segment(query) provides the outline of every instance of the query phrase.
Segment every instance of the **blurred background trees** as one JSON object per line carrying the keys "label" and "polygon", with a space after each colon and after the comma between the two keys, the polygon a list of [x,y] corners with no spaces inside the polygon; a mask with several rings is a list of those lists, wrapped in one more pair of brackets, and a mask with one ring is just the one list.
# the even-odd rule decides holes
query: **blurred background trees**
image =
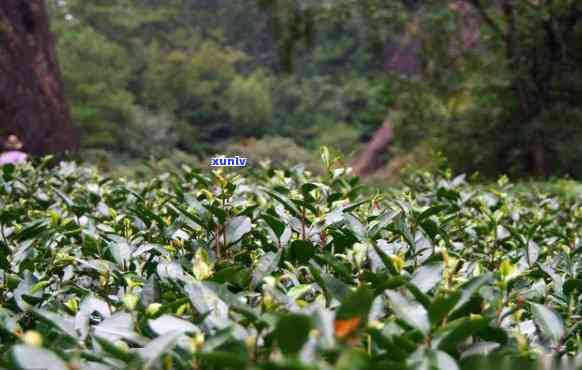
{"label": "blurred background trees", "polygon": [[193,158],[199,160],[227,149],[246,153],[255,164],[266,157],[265,148],[288,148],[276,154],[279,162],[283,151],[290,161],[310,154],[314,159],[321,144],[335,148],[350,159],[360,159],[388,121],[394,135],[375,150],[370,172],[389,175],[408,164],[423,167],[433,166],[441,151],[456,171],[479,171],[486,176],[568,175],[582,178],[582,112],[578,101],[582,91],[582,4],[578,1],[444,0],[440,1],[404,0],[331,0],[314,2],[301,0],[107,0],[96,3],[79,0],[47,0],[58,45],[65,85],[75,121],[82,128],[82,150],[125,161],[147,158]]}

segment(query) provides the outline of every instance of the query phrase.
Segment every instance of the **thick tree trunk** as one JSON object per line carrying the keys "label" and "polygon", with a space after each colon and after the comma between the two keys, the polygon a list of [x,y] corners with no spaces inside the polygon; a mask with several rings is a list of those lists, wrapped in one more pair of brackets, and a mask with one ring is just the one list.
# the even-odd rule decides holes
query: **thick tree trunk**
{"label": "thick tree trunk", "polygon": [[54,153],[60,154],[69,151],[76,151],[78,147],[78,137],[72,123],[69,107],[66,101],[56,55],[54,37],[50,31],[47,11],[43,0],[0,0],[0,130],[0,134],[16,133],[24,143],[24,150],[35,155]]}

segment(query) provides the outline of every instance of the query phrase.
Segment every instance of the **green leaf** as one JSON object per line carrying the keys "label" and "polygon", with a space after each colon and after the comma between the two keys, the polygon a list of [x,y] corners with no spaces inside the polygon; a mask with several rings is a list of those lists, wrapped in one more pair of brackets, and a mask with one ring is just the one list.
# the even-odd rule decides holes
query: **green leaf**
{"label": "green leaf", "polygon": [[504,329],[499,327],[488,326],[475,333],[475,336],[485,341],[498,343],[501,345],[506,345],[509,339],[507,332]]}
{"label": "green leaf", "polygon": [[48,221],[44,219],[43,220],[35,221],[27,223],[25,227],[20,230],[17,235],[17,240],[22,241],[37,238],[42,233],[47,230]]}
{"label": "green leaf", "polygon": [[231,292],[226,286],[222,284],[218,284],[210,281],[206,281],[201,283],[205,288],[211,291],[231,309],[243,314],[254,321],[258,321],[259,319],[257,315],[250,306],[242,302],[240,298],[236,295]]}
{"label": "green leaf", "polygon": [[95,335],[94,339],[102,348],[103,351],[117,359],[127,363],[131,362],[135,356],[134,353],[126,351],[125,349],[113,343],[102,337],[96,336]]}
{"label": "green leaf", "polygon": [[28,370],[35,369],[58,370],[68,370],[68,368],[64,361],[55,354],[46,349],[25,345],[15,345],[11,351],[11,358],[16,369]]}
{"label": "green leaf", "polygon": [[120,266],[127,266],[130,260],[133,248],[125,241],[118,241],[120,242],[110,244],[109,248],[116,263]]}
{"label": "green leaf", "polygon": [[231,369],[233,370],[246,369],[249,361],[247,356],[237,353],[233,353],[222,351],[214,351],[210,352],[198,353],[197,356],[202,362],[202,369],[210,368],[221,369]]}
{"label": "green leaf", "polygon": [[30,294],[30,291],[37,282],[37,280],[34,276],[30,271],[25,271],[23,280],[21,280],[17,287],[14,291],[14,297],[17,305],[22,311],[26,311],[32,308],[32,306],[24,300],[23,295],[30,295],[38,298],[42,297],[42,291],[37,291],[36,293]]}
{"label": "green leaf", "polygon": [[313,326],[311,318],[304,315],[290,314],[282,317],[278,322],[274,334],[274,336],[283,354],[288,355],[297,355],[309,338],[309,334]]}
{"label": "green leaf", "polygon": [[208,328],[213,328],[222,329],[229,325],[228,312],[228,305],[212,290],[209,282],[195,282],[187,285],[186,284],[185,291],[195,310],[201,315],[206,315],[203,322]]}
{"label": "green leaf", "polygon": [[429,208],[423,212],[422,213],[418,218],[418,223],[421,223],[423,220],[428,218],[439,213],[444,210],[448,209],[450,207],[447,205],[437,205]]}
{"label": "green leaf", "polygon": [[455,351],[458,344],[459,344],[480,330],[488,326],[490,320],[485,318],[469,318],[465,317],[449,323],[438,333],[441,337],[438,348],[447,351]]}
{"label": "green leaf", "polygon": [[392,259],[376,244],[378,243],[372,243],[373,248],[380,258],[382,262],[390,273],[393,275],[399,275],[398,271],[394,265]]}
{"label": "green leaf", "polygon": [[261,257],[255,269],[252,274],[251,287],[253,289],[258,286],[258,284],[262,282],[263,279],[276,269],[279,263],[281,257],[282,251],[277,252],[279,253],[269,252]]}
{"label": "green leaf", "polygon": [[183,330],[177,331],[171,331],[153,340],[149,343],[142,349],[139,351],[140,355],[144,362],[144,368],[147,369],[151,368],[162,356],[170,351],[176,344],[179,338],[183,335]]}
{"label": "green leaf", "polygon": [[320,149],[320,153],[321,159],[325,168],[328,169],[330,168],[330,153],[328,147],[324,146],[323,145]]}
{"label": "green leaf", "polygon": [[306,183],[301,186],[301,192],[304,194],[306,194],[318,188],[319,187],[315,184],[311,183]]}
{"label": "green leaf", "polygon": [[261,186],[260,190],[264,192],[276,200],[280,203],[295,217],[300,219],[301,217],[301,213],[289,198],[282,194],[276,193],[275,192]]}
{"label": "green leaf", "polygon": [[426,336],[430,330],[430,324],[428,314],[424,306],[417,302],[409,299],[400,294],[400,293],[388,290],[386,293],[392,308],[396,316],[404,321],[411,326],[417,329]]}
{"label": "green leaf", "polygon": [[7,164],[2,165],[3,177],[5,181],[9,181],[11,179],[14,172],[16,168],[14,164],[9,163]]}
{"label": "green leaf", "polygon": [[459,370],[459,366],[453,358],[445,352],[431,349],[420,349],[411,356],[407,362],[410,369],[427,370]]}
{"label": "green leaf", "polygon": [[81,335],[81,339],[85,339],[89,332],[90,321],[91,315],[95,312],[99,313],[102,317],[106,318],[111,316],[111,311],[109,305],[104,301],[92,295],[89,295],[82,300],[79,310],[75,317],[75,328],[80,331]]}
{"label": "green leaf", "polygon": [[265,214],[261,216],[263,220],[265,220],[269,226],[274,232],[277,237],[277,238],[281,238],[282,235],[285,230],[286,224],[281,221],[277,218],[267,214]]}
{"label": "green leaf", "polygon": [[[188,211],[174,202],[170,202],[168,206],[174,207],[177,211],[181,213],[189,219],[191,220],[198,225],[206,230],[207,228],[207,224],[201,219],[196,215]],[[205,208],[204,207],[205,212],[207,212]]]}
{"label": "green leaf", "polygon": [[433,302],[430,306],[428,311],[431,324],[436,325],[440,324],[444,318],[455,306],[458,302],[461,297],[461,291],[455,291],[448,294],[439,295]]}
{"label": "green leaf", "polygon": [[390,224],[391,224],[396,216],[398,216],[399,212],[390,210],[384,213],[378,217],[374,219],[374,223],[370,227],[368,230],[368,235],[370,238],[374,238],[383,230]]}
{"label": "green leaf", "polygon": [[40,291],[44,290],[45,288],[51,284],[50,280],[42,280],[36,284],[30,289],[30,293],[33,294]]}
{"label": "green leaf", "polygon": [[36,316],[50,325],[58,329],[62,333],[74,340],[78,340],[79,337],[75,329],[74,322],[72,318],[68,318],[63,316],[46,310],[38,309],[33,309],[32,311]]}
{"label": "green leaf", "polygon": [[295,240],[289,245],[288,252],[289,257],[292,261],[298,264],[306,264],[315,254],[317,250],[316,246],[312,243],[308,241],[304,240]]}
{"label": "green leaf", "polygon": [[159,301],[161,293],[159,280],[155,274],[152,274],[146,281],[143,286],[140,295],[140,302],[143,307],[146,307],[151,304]]}
{"label": "green leaf", "polygon": [[363,240],[366,236],[366,228],[354,215],[347,213],[349,214],[345,214],[344,219],[348,224],[350,228],[359,239],[359,240]]}
{"label": "green leaf", "polygon": [[366,321],[373,301],[375,297],[373,290],[365,286],[360,286],[357,290],[349,292],[343,299],[340,306],[337,311],[336,320],[347,320],[359,316],[363,324]]}
{"label": "green leaf", "polygon": [[578,290],[578,294],[582,293],[582,279],[569,279],[564,283],[562,288],[564,295],[569,296],[574,292]]}
{"label": "green leaf", "polygon": [[237,242],[246,234],[251,231],[252,226],[251,219],[245,216],[238,216],[227,220],[226,225],[226,234],[227,244],[233,244]]}
{"label": "green leaf", "polygon": [[128,313],[122,312],[118,312],[108,318],[107,318],[98,325],[94,327],[94,335],[105,339],[113,343],[120,339],[124,339],[139,343],[143,343],[142,339],[134,330],[134,318]]}
{"label": "green leaf", "polygon": [[343,212],[350,212],[367,203],[374,199],[373,197],[371,197],[364,199],[347,205],[343,208]]}
{"label": "green leaf", "polygon": [[424,230],[431,240],[435,240],[435,238],[441,231],[437,224],[432,220],[428,219],[423,221],[420,224],[421,228]]}
{"label": "green leaf", "polygon": [[394,343],[392,339],[382,334],[380,330],[372,328],[368,328],[367,332],[371,337],[375,345],[382,349],[386,351],[386,357],[394,361],[401,362],[405,361],[409,354],[402,348]]}
{"label": "green leaf", "polygon": [[540,330],[542,336],[550,340],[555,344],[558,344],[565,334],[564,324],[560,316],[552,309],[540,304],[534,303],[530,303],[535,323],[536,323]]}
{"label": "green leaf", "polygon": [[361,349],[352,348],[341,352],[340,356],[335,366],[336,370],[351,370],[368,369],[367,365],[369,364],[369,357],[367,353]]}
{"label": "green leaf", "polygon": [[336,258],[327,252],[322,252],[314,256],[314,259],[321,263],[327,264],[334,268],[337,274],[343,278],[348,281],[352,281],[353,277],[350,270]]}
{"label": "green leaf", "polygon": [[200,329],[195,325],[189,321],[184,320],[171,315],[163,315],[158,318],[153,320],[148,320],[148,327],[158,335],[163,335],[173,331],[185,333],[201,333]]}
{"label": "green leaf", "polygon": [[454,308],[451,312],[452,315],[459,310],[467,303],[468,303],[472,296],[477,293],[480,288],[491,280],[493,274],[487,273],[480,276],[474,278],[466,283],[460,288],[461,292],[461,296],[458,301]]}
{"label": "green leaf", "polygon": [[416,251],[416,241],[414,236],[409,226],[406,221],[405,214],[401,213],[397,218],[396,216],[395,225],[396,229],[401,235],[412,249]]}
{"label": "green leaf", "polygon": [[421,266],[414,274],[410,282],[416,286],[421,292],[426,293],[437,285],[442,279],[443,272],[444,268],[442,263],[438,262]]}
{"label": "green leaf", "polygon": [[413,284],[409,282],[406,282],[405,285],[410,292],[418,302],[422,304],[424,307],[428,309],[431,303],[430,297],[426,294],[421,291]]}
{"label": "green leaf", "polygon": [[217,207],[212,205],[205,205],[205,207],[209,210],[211,214],[215,216],[218,223],[223,224],[225,221],[227,216],[225,210],[222,208]]}

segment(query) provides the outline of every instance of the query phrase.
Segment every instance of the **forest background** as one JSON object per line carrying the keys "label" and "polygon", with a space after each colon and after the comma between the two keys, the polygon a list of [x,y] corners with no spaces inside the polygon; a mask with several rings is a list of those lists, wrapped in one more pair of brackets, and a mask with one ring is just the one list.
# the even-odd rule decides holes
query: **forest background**
{"label": "forest background", "polygon": [[462,1],[380,0],[262,1],[240,0],[47,0],[52,28],[57,37],[58,56],[73,119],[81,134],[81,156],[109,170],[138,173],[146,166],[165,169],[187,161],[207,166],[206,160],[215,153],[241,153],[254,164],[267,159],[277,162],[303,163],[317,172],[320,146],[326,145],[345,156],[363,176],[374,173],[381,178],[395,178],[404,167],[435,168],[445,157],[455,172],[478,172],[484,176],[567,176],[582,179],[582,105],[582,4],[574,0]]}

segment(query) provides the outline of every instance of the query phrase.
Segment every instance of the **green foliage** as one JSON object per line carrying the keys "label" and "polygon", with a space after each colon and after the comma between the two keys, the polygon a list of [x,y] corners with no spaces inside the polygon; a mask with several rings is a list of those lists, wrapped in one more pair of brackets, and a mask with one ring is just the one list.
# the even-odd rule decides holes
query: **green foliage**
{"label": "green foliage", "polygon": [[499,368],[498,361],[525,369],[539,361],[580,364],[581,269],[578,256],[582,246],[580,197],[565,198],[515,191],[505,177],[492,186],[471,186],[463,176],[411,174],[404,188],[370,193],[323,149],[326,171],[316,178],[300,168],[263,168],[246,172],[202,171],[185,165],[169,173],[151,174],[142,180],[105,177],[94,169],[65,162],[50,168],[48,160],[21,166],[3,166],[0,182],[0,367],[12,368],[152,369],[367,369],[470,368],[478,363],[484,368]]}
{"label": "green foliage", "polygon": [[270,78],[260,70],[246,77],[238,76],[232,81],[226,92],[225,103],[225,109],[228,113],[233,121],[233,123],[240,135],[252,135],[265,130],[265,126],[270,125],[274,117]]}
{"label": "green foliage", "polygon": [[227,48],[223,48],[211,41],[202,41],[193,39],[193,44],[198,45],[191,52],[179,50],[168,51],[153,43],[148,51],[148,67],[144,74],[144,99],[148,105],[156,107],[164,106],[171,111],[185,115],[187,110],[192,110],[199,105],[200,115],[210,114],[211,110],[220,106],[227,82],[236,77],[235,64],[244,59],[244,54]]}
{"label": "green foliage", "polygon": [[[433,162],[422,157],[428,147],[442,153],[456,172],[478,172],[491,179],[504,172],[516,177],[534,174],[582,176],[580,164],[582,129],[578,98],[582,90],[580,4],[574,0],[534,3],[523,1],[509,4],[505,11],[494,2],[483,2],[482,12],[467,3],[463,12],[460,3],[423,1],[349,0],[310,1],[286,0],[234,2],[225,0],[109,0],[90,4],[82,0],[49,1],[53,27],[57,34],[61,65],[75,120],[81,128],[84,149],[110,150],[125,157],[146,159],[150,154],[170,156],[174,149],[202,158],[222,150],[225,144],[273,136],[286,137],[300,145],[299,156],[325,145],[350,155],[361,149],[388,116],[394,126],[395,137],[382,160],[394,160],[387,173],[403,162],[424,166]],[[139,142],[148,136],[154,141],[140,148]],[[136,112],[149,112],[136,123]],[[136,145],[126,142],[128,135]]]}
{"label": "green foliage", "polygon": [[274,167],[285,165],[291,165],[295,164],[305,166],[306,169],[317,173],[321,171],[320,163],[315,155],[296,143],[291,139],[278,136],[267,136],[260,139],[251,138],[240,142],[228,144],[224,149],[227,153],[238,154],[249,159],[249,166],[254,167],[260,167],[262,162],[269,163]]}
{"label": "green foliage", "polygon": [[[369,69],[383,61],[391,74],[391,98],[385,108],[399,111],[403,117],[396,124],[395,155],[427,140],[449,157],[454,168],[461,172],[478,171],[493,178],[501,172],[518,176],[550,174],[580,176],[578,143],[582,140],[581,115],[577,98],[582,90],[581,48],[578,41],[582,28],[580,3],[572,0],[556,2],[535,2],[523,1],[500,4],[496,2],[446,2],[365,0],[361,1],[343,0],[304,3],[296,0],[274,0],[265,4],[283,30],[280,38],[285,46],[281,57],[296,56],[295,68],[303,72],[303,55],[295,51],[302,41],[318,39],[319,50],[313,51],[318,63],[326,63],[317,53],[325,50],[328,57],[349,60],[350,51],[357,56],[358,63],[366,59]],[[367,54],[349,47],[350,42],[329,34],[329,28],[347,30],[352,39],[366,35],[364,43],[370,43]],[[317,38],[306,32],[306,23],[319,32]],[[417,66],[415,74],[407,72]]]}
{"label": "green foliage", "polygon": [[174,150],[178,142],[177,124],[175,118],[168,113],[163,113],[154,114],[136,106],[133,112],[126,131],[125,150],[136,157],[141,158],[147,158],[151,156],[158,158],[169,156]]}
{"label": "green foliage", "polygon": [[[89,26],[78,24],[66,26],[68,31],[62,33],[58,43],[58,48],[65,87],[71,103],[73,118],[84,132],[82,146],[88,148],[118,148],[122,146],[121,138],[126,124],[130,119],[134,101],[134,97],[127,89],[133,70],[128,54],[118,45],[108,40]],[[59,29],[62,30],[64,26],[60,25]]]}
{"label": "green foliage", "polygon": [[[358,146],[362,130],[369,135],[383,118],[385,111],[384,79],[369,79],[368,75],[379,70],[368,71],[361,58],[371,58],[367,50],[337,30],[343,27],[338,21],[324,29],[329,39],[313,48],[313,62],[306,62],[311,58],[305,50],[300,53],[306,61],[301,72],[292,77],[281,72],[277,52],[281,46],[275,38],[270,16],[255,3],[237,4],[223,1],[185,0],[137,2],[132,0],[110,1],[92,4],[74,0],[61,4],[54,0],[50,2],[53,18],[53,25],[59,40],[59,52],[75,119],[81,125],[84,148],[113,150],[121,156],[145,159],[152,151],[150,146],[127,145],[127,135],[138,142],[149,129],[152,137],[159,137],[171,127],[178,138],[177,142],[167,144],[186,152],[203,157],[220,149],[225,141],[234,142],[251,137],[284,136],[301,143],[301,147],[315,151],[321,144],[352,153]],[[357,29],[357,21],[346,26],[351,31]],[[159,118],[161,127],[156,128],[155,123]]]}

